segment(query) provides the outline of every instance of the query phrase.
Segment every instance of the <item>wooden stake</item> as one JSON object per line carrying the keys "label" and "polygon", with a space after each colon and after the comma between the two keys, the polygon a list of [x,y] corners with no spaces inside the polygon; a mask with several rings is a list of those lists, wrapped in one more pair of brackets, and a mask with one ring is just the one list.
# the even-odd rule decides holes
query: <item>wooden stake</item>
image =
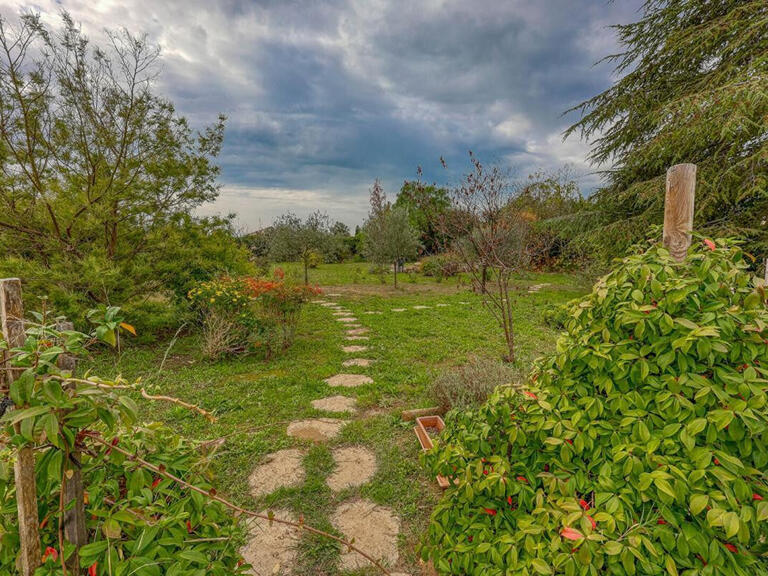
{"label": "wooden stake", "polygon": [[[41,563],[41,548],[38,529],[39,523],[37,504],[35,469],[35,457],[31,446],[19,449],[14,467],[20,541],[19,567],[21,576],[32,576]],[[3,338],[11,348],[23,346],[25,339],[21,284],[20,279],[0,279],[0,316]],[[5,379],[9,386],[16,375],[10,370],[5,370]],[[22,409],[23,405],[15,408]]]}
{"label": "wooden stake", "polygon": [[666,177],[666,191],[664,211],[663,243],[675,260],[681,263],[685,258],[691,242],[691,234],[693,223],[696,176],[696,164],[678,164],[669,168]]}

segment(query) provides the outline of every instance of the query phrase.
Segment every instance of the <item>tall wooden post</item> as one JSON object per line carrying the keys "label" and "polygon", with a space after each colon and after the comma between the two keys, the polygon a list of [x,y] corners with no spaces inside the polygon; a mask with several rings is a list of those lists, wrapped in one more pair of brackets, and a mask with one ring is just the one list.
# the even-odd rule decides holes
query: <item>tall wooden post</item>
{"label": "tall wooden post", "polygon": [[[14,468],[20,540],[20,575],[25,576],[32,576],[41,563],[41,545],[40,545],[35,472],[35,456],[31,447],[22,447],[18,452]],[[21,283],[19,279],[0,279],[0,316],[3,338],[11,348],[23,346],[25,339]],[[5,382],[10,386],[16,375],[4,365]],[[23,409],[22,405],[16,409]]]}
{"label": "tall wooden post", "polygon": [[666,177],[666,190],[664,212],[663,243],[675,260],[681,263],[685,258],[691,242],[691,234],[693,227],[694,203],[696,179],[696,164],[678,164],[669,168]]}

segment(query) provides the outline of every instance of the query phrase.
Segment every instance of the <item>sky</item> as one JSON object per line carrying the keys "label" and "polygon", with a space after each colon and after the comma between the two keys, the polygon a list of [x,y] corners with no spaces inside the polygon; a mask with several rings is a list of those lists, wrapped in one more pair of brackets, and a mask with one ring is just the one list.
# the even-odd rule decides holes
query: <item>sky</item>
{"label": "sky", "polygon": [[483,162],[503,165],[518,177],[571,164],[585,194],[599,185],[599,178],[587,161],[590,144],[573,137],[563,142],[562,131],[579,118],[577,113],[562,115],[569,108],[603,91],[615,80],[610,63],[594,64],[618,48],[612,24],[631,22],[638,17],[641,0],[45,0],[0,0],[0,14],[9,19],[23,9],[38,12],[52,25],[59,25],[58,12],[66,9],[96,44],[106,29],[126,28],[136,34],[144,33],[162,49],[162,68],[157,87],[196,128],[212,123],[220,112],[228,117],[223,149],[219,158],[221,192],[217,202],[200,208],[200,215],[236,213],[237,228],[247,232],[269,225],[277,215],[290,211],[302,216],[318,209],[353,227],[365,220],[369,188],[377,177],[393,200],[404,180],[414,178],[420,165],[427,181],[451,185],[469,169],[468,150],[472,150]]}

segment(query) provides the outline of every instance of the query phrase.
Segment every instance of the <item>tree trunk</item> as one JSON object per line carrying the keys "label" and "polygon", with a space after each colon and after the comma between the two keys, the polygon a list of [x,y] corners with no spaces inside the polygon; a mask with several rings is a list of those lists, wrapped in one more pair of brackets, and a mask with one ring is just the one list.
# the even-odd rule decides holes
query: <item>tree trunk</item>
{"label": "tree trunk", "polygon": [[484,294],[486,292],[487,276],[487,266],[483,264],[482,268],[481,279],[481,294]]}
{"label": "tree trunk", "polygon": [[396,290],[398,286],[397,282],[398,264],[398,263],[399,262],[395,261],[394,266],[394,286]]}
{"label": "tree trunk", "polygon": [[309,284],[308,279],[309,258],[308,254],[306,257],[305,255],[303,259],[304,269],[304,284],[307,285]]}

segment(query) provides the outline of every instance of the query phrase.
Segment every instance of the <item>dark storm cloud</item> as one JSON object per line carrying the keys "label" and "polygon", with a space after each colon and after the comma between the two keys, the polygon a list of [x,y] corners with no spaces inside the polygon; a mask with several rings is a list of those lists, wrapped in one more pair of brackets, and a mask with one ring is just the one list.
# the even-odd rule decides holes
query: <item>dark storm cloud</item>
{"label": "dark storm cloud", "polygon": [[[614,35],[606,26],[635,19],[641,0],[518,0],[456,1],[440,0],[250,1],[242,0],[157,2],[153,0],[43,0],[36,8],[52,23],[61,6],[83,23],[84,30],[97,40],[102,29],[124,25],[134,32],[145,32],[163,48],[163,73],[160,88],[195,125],[203,126],[222,112],[229,117],[222,157],[222,198],[206,212],[237,212],[245,228],[263,225],[285,209],[305,213],[318,207],[353,225],[366,213],[367,188],[375,177],[381,177],[392,196],[403,179],[413,177],[418,164],[424,167],[427,179],[453,180],[467,167],[466,153],[469,148],[485,159],[504,163],[520,173],[570,162],[586,174],[587,145],[575,139],[562,143],[561,132],[576,116],[562,117],[563,111],[611,85],[611,67],[592,63],[616,50]],[[4,12],[17,11],[24,0],[7,0]],[[447,158],[449,171],[439,168],[439,156]],[[596,184],[594,175],[583,179],[586,188]]]}

